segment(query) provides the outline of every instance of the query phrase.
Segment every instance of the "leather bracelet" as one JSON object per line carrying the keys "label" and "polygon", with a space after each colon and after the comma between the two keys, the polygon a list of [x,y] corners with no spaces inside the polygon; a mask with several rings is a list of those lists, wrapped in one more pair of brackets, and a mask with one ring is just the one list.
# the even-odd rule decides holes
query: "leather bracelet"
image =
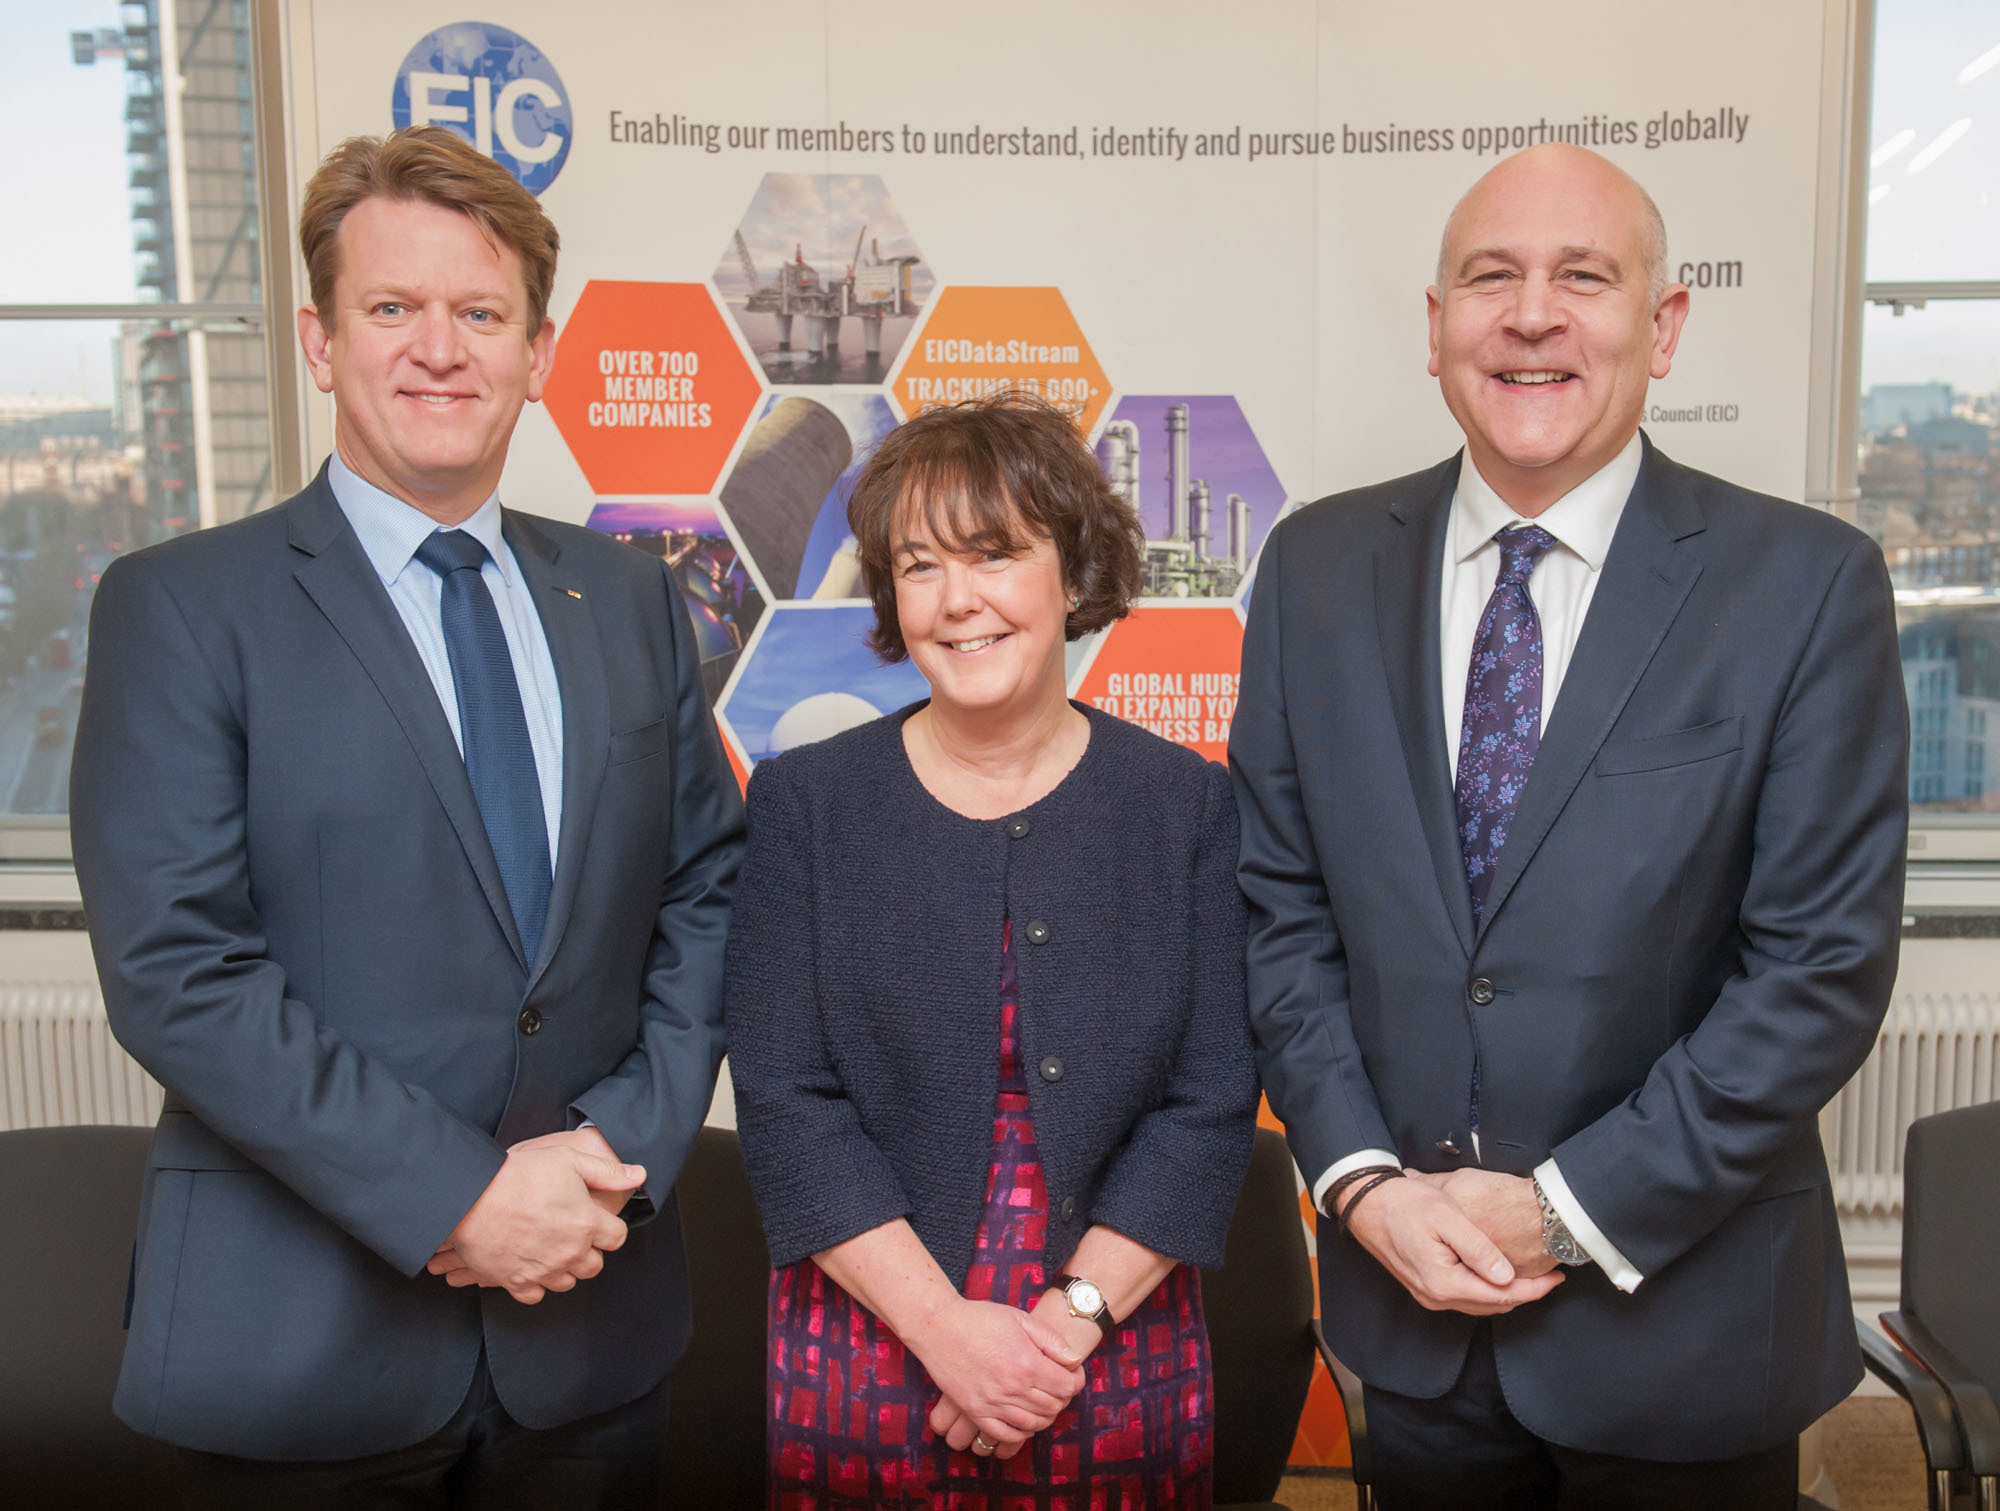
{"label": "leather bracelet", "polygon": [[1342,1237],[1352,1237],[1350,1224],[1353,1211],[1365,1197],[1380,1186],[1395,1179],[1404,1178],[1404,1172],[1399,1169],[1382,1171],[1360,1186],[1336,1220]]}
{"label": "leather bracelet", "polygon": [[1343,1174],[1332,1183],[1324,1195],[1322,1210],[1326,1215],[1338,1221],[1340,1212],[1339,1197],[1357,1184],[1373,1176],[1392,1173],[1401,1174],[1400,1166],[1378,1164],[1358,1167]]}

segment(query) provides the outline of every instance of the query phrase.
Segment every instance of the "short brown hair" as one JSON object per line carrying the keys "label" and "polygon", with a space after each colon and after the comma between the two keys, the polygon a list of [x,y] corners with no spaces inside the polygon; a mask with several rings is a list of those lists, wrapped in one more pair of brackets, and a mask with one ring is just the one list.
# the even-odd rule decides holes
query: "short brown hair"
{"label": "short brown hair", "polygon": [[559,246],[558,233],[535,199],[509,172],[458,135],[440,126],[405,127],[385,137],[356,136],[343,142],[321,163],[306,187],[299,223],[300,245],[308,272],[311,300],[329,330],[335,321],[334,288],[339,269],[338,232],[348,213],[366,199],[419,200],[467,215],[489,239],[512,250],[520,257],[528,305],[527,334],[531,339],[542,329],[553,287]]}
{"label": "short brown hair", "polygon": [[1065,639],[1075,640],[1124,618],[1143,583],[1144,533],[1136,514],[1110,486],[1104,472],[1069,418],[1052,404],[1031,395],[1004,392],[923,412],[887,435],[860,473],[849,499],[848,521],[859,547],[863,583],[876,613],[868,644],[887,662],[903,661],[909,655],[897,617],[893,557],[897,527],[918,512],[933,539],[946,551],[1021,550],[1040,537],[1053,542],[1065,583],[1079,602],[1066,618]]}

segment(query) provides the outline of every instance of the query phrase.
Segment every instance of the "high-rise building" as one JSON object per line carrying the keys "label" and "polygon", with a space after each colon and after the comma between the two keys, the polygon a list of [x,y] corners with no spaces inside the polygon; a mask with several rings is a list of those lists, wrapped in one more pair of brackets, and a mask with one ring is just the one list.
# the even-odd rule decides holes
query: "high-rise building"
{"label": "high-rise building", "polygon": [[[178,305],[257,302],[261,287],[249,7],[246,0],[121,0],[121,28],[72,34],[72,53],[79,65],[122,59],[126,70],[125,112],[137,282],[142,298]],[[263,334],[254,326],[215,319],[174,320],[127,322],[121,340],[120,371],[136,371],[140,437],[144,443],[147,532],[156,537],[237,518],[269,501],[272,480]]]}
{"label": "high-rise building", "polygon": [[1873,385],[1862,398],[1863,420],[1868,435],[1880,435],[1898,427],[1916,425],[1950,415],[1954,406],[1954,391],[1947,383],[1899,383]]}

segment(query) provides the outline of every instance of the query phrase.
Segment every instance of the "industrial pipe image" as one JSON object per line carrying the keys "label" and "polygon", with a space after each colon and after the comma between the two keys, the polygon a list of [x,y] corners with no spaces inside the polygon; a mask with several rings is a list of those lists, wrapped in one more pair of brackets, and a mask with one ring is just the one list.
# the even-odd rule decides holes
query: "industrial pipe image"
{"label": "industrial pipe image", "polygon": [[797,598],[801,565],[823,499],[850,463],[854,451],[847,428],[830,408],[805,397],[791,396],[778,400],[755,426],[720,493],[721,504],[774,598]]}

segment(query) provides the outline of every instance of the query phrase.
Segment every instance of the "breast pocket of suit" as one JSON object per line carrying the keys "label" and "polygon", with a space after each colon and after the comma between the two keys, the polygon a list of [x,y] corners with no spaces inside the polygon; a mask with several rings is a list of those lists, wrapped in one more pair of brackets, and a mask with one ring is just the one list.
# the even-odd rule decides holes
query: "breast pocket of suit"
{"label": "breast pocket of suit", "polygon": [[609,740],[608,766],[617,767],[664,754],[669,748],[672,726],[671,717],[663,716],[634,728],[613,732]]}
{"label": "breast pocket of suit", "polygon": [[1609,741],[1601,747],[1593,769],[1599,777],[1638,776],[1649,773],[1673,773],[1738,753],[1743,747],[1743,718],[1738,715],[1704,724],[1657,735]]}
{"label": "breast pocket of suit", "polygon": [[[1743,740],[1742,716],[1733,717],[1644,737],[1606,741],[1595,760],[1594,775],[1565,814],[1566,829],[1581,845],[1593,900],[1609,915],[1631,920],[1669,921],[1678,915],[1680,889],[1704,875],[1695,857],[1728,846],[1740,827],[1742,806],[1751,799],[1751,785],[1738,780]],[[1616,930],[1602,934],[1604,946],[1627,970],[1631,941]],[[1670,928],[1658,940],[1664,948],[1671,936]]]}

